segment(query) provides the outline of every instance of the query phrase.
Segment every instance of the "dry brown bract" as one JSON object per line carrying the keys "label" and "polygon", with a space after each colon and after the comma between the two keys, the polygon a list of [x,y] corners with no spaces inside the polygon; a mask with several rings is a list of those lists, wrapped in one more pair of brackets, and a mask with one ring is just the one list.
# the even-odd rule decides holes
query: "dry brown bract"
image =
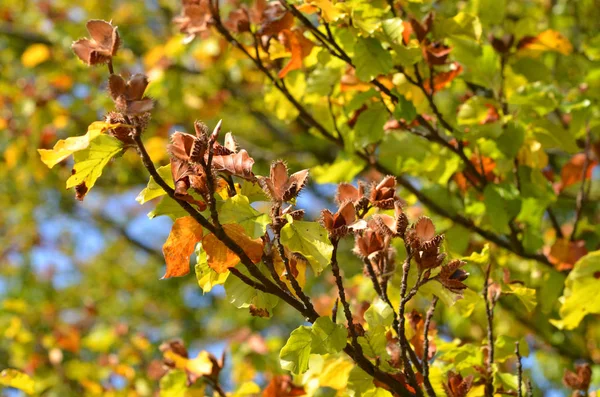
{"label": "dry brown bract", "polygon": [[568,387],[574,390],[585,391],[589,389],[591,378],[592,373],[591,368],[589,364],[585,363],[576,366],[576,372],[566,370],[563,379],[563,383]]}
{"label": "dry brown bract", "polygon": [[402,203],[397,199],[394,204],[394,216],[382,214],[376,216],[375,219],[381,230],[385,233],[393,237],[398,237],[404,238],[405,234],[408,224],[408,219],[406,215],[402,209]]}
{"label": "dry brown bract", "polygon": [[142,74],[136,74],[126,81],[120,75],[112,74],[109,79],[109,91],[117,110],[127,115],[138,115],[150,111],[153,106],[152,100],[148,98],[144,98],[144,93],[148,84],[146,76]]}
{"label": "dry brown bract", "polygon": [[118,50],[120,43],[120,39],[117,31],[117,27],[113,27],[111,23],[101,20],[91,20],[87,22],[86,26],[91,38],[85,38],[75,41],[72,45],[72,49],[77,56],[88,65],[92,65],[103,64],[111,60]]}
{"label": "dry brown bract", "polygon": [[369,199],[373,206],[377,207],[381,209],[390,209],[394,208],[394,202],[396,201],[395,194],[395,189],[396,181],[393,176],[387,176],[378,184],[372,186],[370,193]]}
{"label": "dry brown bract", "polygon": [[185,41],[190,42],[199,33],[207,31],[209,28],[210,22],[212,18],[210,11],[209,0],[183,0],[183,10],[181,15],[173,19],[173,22],[178,25],[181,32],[187,35]]}
{"label": "dry brown bract", "polygon": [[326,209],[321,212],[321,222],[330,235],[334,237],[342,237],[347,234],[350,228],[356,222],[356,213],[354,205],[350,200],[343,204],[342,204],[335,214]]}
{"label": "dry brown bract", "polygon": [[271,164],[270,177],[268,178],[263,177],[259,179],[260,185],[273,201],[279,202],[288,201],[296,197],[304,187],[308,179],[308,169],[302,170],[295,173],[288,177],[288,172],[287,167],[283,161],[279,160]]}
{"label": "dry brown bract", "polygon": [[473,378],[473,374],[463,378],[460,374],[453,371],[449,371],[447,375],[447,383],[442,384],[445,391],[448,397],[465,397],[470,389],[472,384]]}
{"label": "dry brown bract", "polygon": [[458,259],[450,262],[446,265],[442,267],[439,276],[439,280],[442,284],[445,287],[452,292],[459,294],[468,287],[461,281],[465,281],[470,274],[460,268],[467,263]]}

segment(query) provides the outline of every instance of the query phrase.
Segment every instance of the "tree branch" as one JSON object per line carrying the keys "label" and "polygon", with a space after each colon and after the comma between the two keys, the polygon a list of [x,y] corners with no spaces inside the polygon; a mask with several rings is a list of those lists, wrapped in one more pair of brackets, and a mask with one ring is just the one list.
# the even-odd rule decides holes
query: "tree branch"
{"label": "tree branch", "polygon": [[586,127],[586,133],[585,154],[585,158],[581,176],[581,185],[577,196],[576,203],[576,210],[575,219],[572,232],[570,238],[571,242],[575,240],[578,227],[583,211],[584,206],[587,198],[586,183],[586,178],[591,161],[590,160],[591,138],[591,131],[588,123]]}
{"label": "tree branch", "polygon": [[426,315],[424,326],[424,341],[422,365],[423,369],[422,373],[424,381],[425,389],[429,397],[437,397],[429,378],[429,341],[428,334],[431,321],[438,301],[438,297],[434,296]]}

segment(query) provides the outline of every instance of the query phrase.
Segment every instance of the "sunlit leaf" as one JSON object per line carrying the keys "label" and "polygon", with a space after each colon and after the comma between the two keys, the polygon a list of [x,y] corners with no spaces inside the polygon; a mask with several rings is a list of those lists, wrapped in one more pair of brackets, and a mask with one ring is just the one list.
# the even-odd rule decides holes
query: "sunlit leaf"
{"label": "sunlit leaf", "polygon": [[311,328],[306,326],[300,326],[291,333],[286,343],[281,350],[279,355],[281,367],[295,374],[303,374],[309,367],[309,360],[312,342],[312,335]]}
{"label": "sunlit leaf", "polygon": [[34,393],[34,380],[28,375],[18,370],[8,368],[10,369],[5,369],[0,372],[0,385],[1,385],[18,389],[30,395]]}
{"label": "sunlit leaf", "polygon": [[589,314],[600,314],[600,300],[590,298],[595,296],[600,289],[600,279],[598,276],[600,273],[600,251],[594,251],[581,258],[575,265],[565,281],[565,288],[562,299],[562,305],[559,312],[560,316],[560,320],[550,320],[557,328],[570,330],[577,328],[585,316]]}
{"label": "sunlit leaf", "polygon": [[281,229],[281,240],[282,244],[292,251],[302,254],[309,262],[314,272],[318,274],[327,266],[331,258],[333,248],[328,239],[326,230],[318,222],[294,221],[288,216],[288,223]]}
{"label": "sunlit leaf", "polygon": [[89,148],[75,153],[75,162],[73,169],[75,173],[67,180],[66,187],[71,188],[84,182],[88,190],[92,188],[99,177],[101,176],[103,169],[113,157],[120,153],[123,149],[121,142],[115,138],[108,136],[100,136],[90,143]]}
{"label": "sunlit leaf", "polygon": [[[204,237],[203,242],[203,247],[207,254],[208,265],[218,273],[225,273],[228,268],[236,266],[240,262],[240,258],[232,251],[227,248],[224,243],[211,233]],[[261,261],[263,250],[263,244],[260,238],[254,239],[250,238],[245,232],[243,226],[236,224],[223,225],[223,229],[227,235],[229,237],[244,250],[253,263],[257,263]]]}
{"label": "sunlit leaf", "polygon": [[59,140],[51,150],[43,149],[38,149],[42,161],[50,168],[76,152],[86,149],[91,142],[107,130],[122,126],[121,124],[111,124],[98,121],[91,124],[90,125],[86,134],[78,137],[71,137],[64,140]]}
{"label": "sunlit leaf", "polygon": [[238,194],[222,202],[219,212],[219,219],[222,224],[227,224],[232,223],[240,225],[244,228],[245,233],[251,238],[255,239],[263,236],[270,221],[268,214],[261,213],[254,209],[250,204],[248,197],[241,194]]}
{"label": "sunlit leaf", "polygon": [[163,252],[167,266],[165,274],[162,278],[178,277],[183,276],[189,273],[190,256],[194,251],[196,245],[202,238],[202,228],[194,218],[188,216],[177,219],[174,223],[170,233],[163,247]]}

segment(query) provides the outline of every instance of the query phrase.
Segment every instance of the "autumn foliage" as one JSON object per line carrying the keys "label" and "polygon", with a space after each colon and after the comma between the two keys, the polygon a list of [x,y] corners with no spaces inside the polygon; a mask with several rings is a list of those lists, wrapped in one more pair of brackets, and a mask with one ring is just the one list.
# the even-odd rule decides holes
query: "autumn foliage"
{"label": "autumn foliage", "polygon": [[[102,332],[92,325],[99,316],[96,304],[85,305],[85,314],[76,324],[51,322],[53,308],[38,316],[53,330],[25,365],[9,365],[0,374],[0,385],[43,395],[42,373],[56,374],[72,395],[118,395],[117,375],[131,395],[305,396],[537,396],[562,387],[575,395],[591,395],[596,385],[600,304],[593,298],[600,285],[600,240],[598,198],[599,96],[598,42],[589,31],[574,36],[553,19],[571,11],[579,19],[582,11],[568,4],[542,5],[531,2],[439,2],[336,0],[275,1],[183,0],[171,22],[180,34],[144,56],[145,72],[130,73],[139,51],[135,32],[129,25],[92,18],[85,26],[90,37],[75,40],[71,47],[81,69],[107,89],[89,104],[104,113],[102,121],[86,120],[87,133],[41,143],[37,149],[42,162],[62,177],[83,207],[107,189],[144,182],[136,201],[153,206],[149,218],[165,216],[174,221],[162,247],[163,276],[150,281],[122,283],[124,289],[160,288],[190,277],[191,269],[203,294],[211,296],[210,315],[199,320],[210,329],[206,338],[226,344],[223,355],[203,344],[200,350],[180,327],[163,340],[152,340],[150,327],[134,333],[135,321]],[[208,98],[203,98],[172,72],[193,76],[218,89]],[[16,315],[0,322],[5,337],[17,341],[23,323]],[[266,140],[235,118],[248,113],[270,134]],[[177,91],[177,101],[197,107],[198,115],[170,109],[169,91]],[[85,368],[87,350],[103,353],[96,359],[102,374]],[[3,306],[18,313],[20,301],[6,299]],[[192,47],[194,64],[176,59]],[[151,298],[140,307],[150,312],[158,304]],[[23,63],[37,65],[35,55],[23,55]],[[125,234],[126,242],[153,251]],[[552,354],[560,365],[543,366]],[[555,378],[550,388],[539,378]],[[114,348],[119,338],[124,341],[119,353]],[[214,72],[214,81],[202,76]]]}

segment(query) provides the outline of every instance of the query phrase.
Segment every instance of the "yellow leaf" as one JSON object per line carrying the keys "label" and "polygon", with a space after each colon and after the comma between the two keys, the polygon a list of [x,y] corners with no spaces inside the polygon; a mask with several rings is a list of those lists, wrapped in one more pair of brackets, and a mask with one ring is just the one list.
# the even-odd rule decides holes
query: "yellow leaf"
{"label": "yellow leaf", "polygon": [[52,149],[38,149],[42,162],[51,168],[74,153],[88,148],[90,142],[106,131],[121,126],[125,126],[122,124],[114,124],[98,121],[89,125],[87,133],[85,135],[76,137],[70,137],[64,140],[59,140]]}
{"label": "yellow leaf", "polygon": [[17,165],[19,157],[23,151],[20,142],[14,142],[7,147],[4,152],[4,157],[6,166],[9,170],[13,168]]}
{"label": "yellow leaf", "polygon": [[146,149],[150,157],[153,161],[157,162],[166,158],[167,154],[165,149],[167,142],[165,138],[155,136],[148,139],[145,144]]}
{"label": "yellow leaf", "polygon": [[[240,262],[240,258],[233,252],[226,247],[215,235],[211,233],[203,238],[203,247],[207,255],[207,261],[209,266],[217,273],[225,273],[229,267],[233,267]],[[263,244],[261,238],[253,239],[246,235],[242,226],[237,224],[228,224],[222,226],[226,234],[244,250],[253,263],[257,263],[261,261],[263,250]]]}
{"label": "yellow leaf", "polygon": [[32,68],[45,61],[49,59],[51,55],[50,50],[48,46],[44,44],[37,43],[29,46],[23,53],[21,57],[21,61],[23,65],[27,68]]}
{"label": "yellow leaf", "polygon": [[530,138],[526,140],[523,146],[520,150],[518,154],[518,159],[520,164],[534,168],[541,169],[545,168],[548,163],[548,157],[539,141]]}
{"label": "yellow leaf", "polygon": [[4,369],[0,374],[0,385],[11,387],[19,389],[28,394],[34,394],[34,382],[32,378],[28,375],[18,370],[14,369]]}
{"label": "yellow leaf", "polygon": [[349,373],[354,366],[352,362],[348,361],[343,356],[335,360],[326,362],[322,371],[319,377],[319,387],[329,387],[338,390],[342,390],[346,388]]}
{"label": "yellow leaf", "polygon": [[195,246],[202,238],[202,228],[193,217],[188,216],[186,217],[178,218],[174,223],[167,240],[163,246],[163,252],[167,266],[165,275],[161,279],[183,276],[189,273],[189,259],[195,248]]}
{"label": "yellow leaf", "polygon": [[335,6],[330,0],[313,0],[308,3],[314,5],[321,9],[321,14],[323,18],[326,22],[330,22],[335,21],[342,16],[342,12],[337,8]]}
{"label": "yellow leaf", "polygon": [[527,44],[524,48],[531,50],[544,51],[555,51],[567,56],[573,51],[573,46],[565,36],[554,30],[549,29],[540,33],[531,43]]}
{"label": "yellow leaf", "polygon": [[187,360],[185,369],[190,372],[199,377],[206,375],[210,375],[213,370],[213,363],[210,357],[210,353],[206,351],[201,351],[196,358]]}

